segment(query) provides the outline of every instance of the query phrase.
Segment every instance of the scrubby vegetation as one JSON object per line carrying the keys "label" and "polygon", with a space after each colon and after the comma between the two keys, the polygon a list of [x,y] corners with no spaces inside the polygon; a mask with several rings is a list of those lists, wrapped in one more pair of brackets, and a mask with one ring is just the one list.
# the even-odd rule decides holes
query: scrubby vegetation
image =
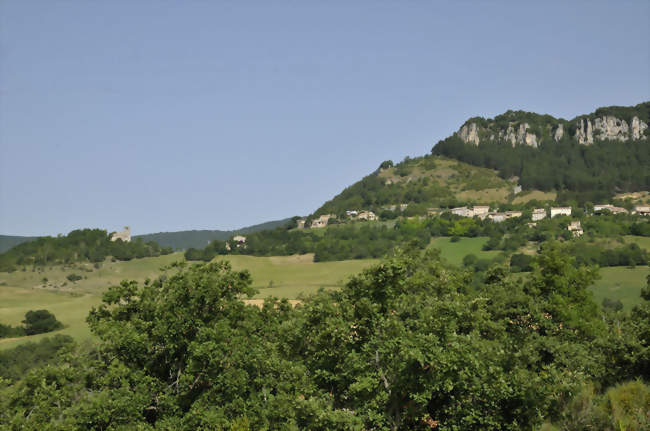
{"label": "scrubby vegetation", "polygon": [[137,239],[131,242],[125,242],[121,240],[111,241],[110,236],[105,230],[95,229],[82,229],[70,232],[67,236],[53,237],[42,237],[32,241],[22,243],[12,248],[7,252],[0,254],[0,271],[12,271],[21,266],[41,266],[57,264],[80,262],[103,262],[109,255],[119,260],[129,260],[135,258],[148,257],[171,253],[171,248],[162,248],[155,242],[145,243],[141,240]]}
{"label": "scrubby vegetation", "polygon": [[100,307],[93,309],[87,320],[101,343],[90,353],[67,351],[48,367],[32,369],[24,378],[0,390],[0,423],[9,429],[95,429],[118,428],[157,429],[250,429],[505,430],[595,427],[599,429],[643,429],[648,424],[650,364],[650,278],[642,294],[646,301],[628,313],[602,312],[587,290],[597,274],[593,268],[579,265],[556,244],[550,244],[534,260],[529,276],[523,281],[513,279],[504,265],[490,267],[482,284],[472,287],[468,272],[444,265],[435,252],[400,251],[350,280],[340,291],[322,291],[294,309],[287,302],[268,300],[262,308],[244,305],[240,298],[254,295],[248,271],[233,271],[226,262],[177,267],[173,274],[141,284],[127,281],[108,290]]}

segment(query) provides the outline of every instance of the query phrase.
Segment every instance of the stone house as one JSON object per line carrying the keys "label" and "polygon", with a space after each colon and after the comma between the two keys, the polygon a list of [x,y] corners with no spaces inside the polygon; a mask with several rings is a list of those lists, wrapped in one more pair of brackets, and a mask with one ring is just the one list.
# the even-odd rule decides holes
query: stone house
{"label": "stone house", "polygon": [[634,209],[634,213],[647,216],[650,215],[650,205],[636,205]]}
{"label": "stone house", "polygon": [[572,234],[574,237],[578,237],[583,236],[584,232],[581,226],[581,222],[579,221],[572,221],[567,228]]}
{"label": "stone house", "polygon": [[378,219],[374,212],[370,211],[360,211],[357,217],[358,220],[374,221]]}
{"label": "stone house", "polygon": [[451,211],[452,214],[457,215],[463,217],[473,217],[474,214],[472,210],[464,206],[465,207],[460,207],[452,208]]}
{"label": "stone house", "polygon": [[303,229],[305,226],[306,220],[304,219],[299,219],[296,221],[297,225],[297,229]]}
{"label": "stone house", "polygon": [[620,207],[616,207],[610,204],[603,204],[599,205],[594,205],[594,210],[593,208],[594,213],[598,213],[602,212],[606,210],[612,213],[613,214],[626,214],[629,212],[624,208]]}
{"label": "stone house", "polygon": [[113,241],[120,239],[125,242],[130,242],[131,240],[130,226],[125,226],[123,231],[114,233],[111,235],[110,240]]}
{"label": "stone house", "polygon": [[506,211],[505,214],[507,219],[521,217],[523,213],[521,212],[523,211]]}
{"label": "stone house", "polygon": [[570,216],[572,211],[571,207],[552,207],[551,210],[551,218],[552,218],[559,215],[563,215]]}
{"label": "stone house", "polygon": [[532,213],[532,219],[533,221],[537,221],[541,220],[545,218],[547,214],[546,215],[546,210],[543,208],[535,208]]}
{"label": "stone house", "polygon": [[325,214],[313,220],[312,219],[311,227],[314,228],[321,228],[327,226],[328,222],[330,218],[335,218],[335,216],[331,214]]}
{"label": "stone house", "polygon": [[497,223],[505,221],[507,217],[506,213],[500,213],[496,212],[494,213],[490,213],[488,216],[489,219],[493,222]]}
{"label": "stone house", "polygon": [[474,206],[472,210],[473,212],[473,216],[477,216],[482,219],[486,218],[489,212],[490,207],[486,205],[480,205],[478,206]]}

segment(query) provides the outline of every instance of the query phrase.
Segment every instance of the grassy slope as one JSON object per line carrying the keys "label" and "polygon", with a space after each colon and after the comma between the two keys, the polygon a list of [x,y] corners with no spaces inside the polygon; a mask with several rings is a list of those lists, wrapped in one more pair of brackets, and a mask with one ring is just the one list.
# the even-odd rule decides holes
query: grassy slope
{"label": "grassy slope", "polygon": [[[517,181],[508,181],[500,178],[495,170],[478,167],[440,156],[427,156],[409,159],[387,169],[381,169],[352,185],[317,210],[314,214],[323,214],[350,209],[377,208],[390,204],[415,203],[407,199],[408,194],[417,195],[416,190],[421,187],[423,179],[428,181],[425,190],[437,190],[435,200],[420,202],[434,208],[446,199],[455,199],[460,203],[480,203],[487,204],[495,202],[502,203],[508,202],[513,198],[512,191]],[[372,184],[374,176],[382,181],[386,190],[402,190],[403,200],[386,202],[377,198],[379,191],[371,186],[364,187],[364,184]],[[534,191],[521,198],[518,202],[535,198],[550,199],[555,193],[543,193]],[[391,196],[400,196],[392,192],[386,192]]]}
{"label": "grassy slope", "polygon": [[638,244],[640,248],[644,249],[650,252],[650,237],[645,237],[629,235],[624,236],[626,244],[627,243],[631,243],[633,242]]}
{"label": "grassy slope", "polygon": [[488,237],[462,238],[456,242],[451,242],[451,238],[446,237],[432,239],[431,246],[440,249],[442,257],[443,257],[451,263],[455,265],[461,265],[464,257],[469,254],[474,254],[480,259],[490,259],[495,257],[501,252],[497,251],[483,251],[482,246],[488,241]]}
{"label": "grassy slope", "polygon": [[[184,259],[180,252],[171,255],[123,262],[106,262],[100,269],[85,273],[79,269],[48,268],[43,272],[29,272],[0,273],[0,323],[18,325],[28,310],[47,309],[53,312],[66,327],[57,333],[70,335],[81,341],[91,337],[85,319],[91,307],[101,303],[101,296],[108,286],[116,284],[125,279],[143,280],[154,277],[160,273],[159,268],[172,262]],[[247,269],[251,272],[254,287],[262,289],[257,297],[261,298],[269,296],[296,298],[301,295],[313,293],[321,287],[339,287],[350,276],[371,265],[375,260],[361,260],[334,262],[312,263],[313,256],[269,257],[231,256],[226,257],[232,264],[234,269]],[[42,334],[30,337],[0,340],[0,349],[9,348],[27,340],[34,341],[49,335]],[[65,277],[72,272],[88,277],[73,284],[66,281]],[[55,284],[59,286],[67,282],[65,287],[42,289],[42,277],[47,277],[49,285]],[[273,281],[273,288],[268,289],[269,281]]]}
{"label": "grassy slope", "polygon": [[625,309],[629,310],[634,305],[639,303],[641,288],[646,285],[646,278],[650,273],[650,268],[647,266],[640,266],[632,269],[624,267],[609,267],[600,269],[601,279],[596,281],[595,285],[592,288],[596,302],[600,304],[604,298],[608,298],[621,301]]}

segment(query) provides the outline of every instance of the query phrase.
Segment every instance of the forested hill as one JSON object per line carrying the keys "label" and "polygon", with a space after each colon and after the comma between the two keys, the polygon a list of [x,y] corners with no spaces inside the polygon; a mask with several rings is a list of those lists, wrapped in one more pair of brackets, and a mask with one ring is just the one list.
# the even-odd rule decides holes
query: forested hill
{"label": "forested hill", "polygon": [[192,248],[203,248],[208,245],[211,241],[218,240],[224,241],[238,234],[247,234],[275,228],[286,225],[291,219],[276,220],[267,222],[242,228],[237,230],[228,231],[216,230],[195,230],[172,232],[164,232],[140,235],[134,236],[134,238],[140,238],[145,242],[154,241],[162,247],[170,247],[175,250],[182,250]]}
{"label": "forested hill", "polygon": [[650,128],[650,101],[631,107],[614,106],[599,108],[595,112],[569,120],[522,111],[509,111],[492,119],[477,117],[467,120],[456,133],[434,146],[430,156],[412,158],[406,157],[400,164],[387,160],[374,172],[349,187],[317,210],[313,215],[333,214],[340,217],[348,210],[369,209],[379,213],[395,205],[406,204],[413,215],[425,213],[428,207],[442,207],[478,203],[504,203],[513,201],[515,186],[520,185],[524,192],[534,190],[544,191],[558,201],[605,201],[618,192],[650,190]]}
{"label": "forested hill", "polygon": [[13,271],[20,267],[53,265],[54,264],[67,264],[77,262],[101,262],[110,256],[119,260],[129,260],[135,258],[148,257],[171,253],[171,248],[162,248],[155,242],[146,243],[140,239],[129,242],[123,242],[122,240],[112,241],[107,231],[99,229],[82,229],[72,231],[67,236],[51,237],[43,237],[17,245],[4,253],[0,254],[0,271]]}
{"label": "forested hill", "polygon": [[456,159],[473,165],[497,170],[501,178],[518,177],[523,189],[556,190],[566,190],[579,194],[586,200],[602,200],[617,192],[650,190],[650,151],[648,123],[650,123],[650,101],[632,107],[606,107],[597,109],[594,113],[579,116],[569,121],[550,116],[520,111],[509,111],[492,119],[476,117],[465,122],[458,132],[434,146],[432,153]]}

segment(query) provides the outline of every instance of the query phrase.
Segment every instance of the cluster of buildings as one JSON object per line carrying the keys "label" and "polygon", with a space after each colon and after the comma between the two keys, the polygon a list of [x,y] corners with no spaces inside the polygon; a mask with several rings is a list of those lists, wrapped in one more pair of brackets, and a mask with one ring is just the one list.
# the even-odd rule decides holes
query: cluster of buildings
{"label": "cluster of buildings", "polygon": [[[513,218],[522,217],[523,212],[517,210],[500,212],[494,211],[490,211],[489,205],[478,205],[471,207],[466,206],[453,208],[449,211],[453,214],[462,217],[478,217],[482,220],[487,219],[497,223]],[[544,219],[548,216],[551,218],[558,216],[571,216],[572,212],[572,207],[551,207],[549,211],[544,208],[537,208],[533,209],[531,217],[533,222],[528,225],[533,228],[537,221]],[[366,210],[359,211],[355,210],[348,210],[345,215],[352,220],[374,221],[379,219],[374,212]],[[594,214],[598,214],[607,211],[613,214],[627,214],[630,212],[624,208],[614,206],[610,204],[598,204],[593,207]],[[336,215],[332,214],[325,214],[311,220],[311,228],[321,228],[327,226],[330,219],[336,219]],[[650,215],[650,205],[636,205],[631,214]],[[579,222],[572,222],[568,229],[575,236],[582,236],[583,232]],[[385,206],[384,209],[395,211],[398,209],[402,211],[407,208],[408,204]],[[300,229],[305,228],[306,219],[298,219],[296,228]],[[438,209],[429,209],[429,216],[439,215],[442,211]]]}
{"label": "cluster of buildings", "polygon": [[[600,204],[598,205],[594,205],[593,211],[596,215],[596,213],[601,213],[605,211],[608,211],[613,214],[627,214],[630,212],[626,209],[621,207],[617,207],[610,204]],[[650,205],[636,205],[631,212],[633,214],[646,215],[650,215]]]}
{"label": "cluster of buildings", "polygon": [[[365,210],[360,211],[354,210],[349,210],[345,212],[349,218],[354,220],[373,221],[378,220],[377,216],[374,212]],[[335,219],[338,217],[334,214],[325,214],[318,217],[319,218],[312,219],[310,227],[313,228],[319,228],[326,227],[328,224],[330,219]],[[298,219],[297,222],[297,228],[300,229],[306,228],[305,227],[307,219]]]}

